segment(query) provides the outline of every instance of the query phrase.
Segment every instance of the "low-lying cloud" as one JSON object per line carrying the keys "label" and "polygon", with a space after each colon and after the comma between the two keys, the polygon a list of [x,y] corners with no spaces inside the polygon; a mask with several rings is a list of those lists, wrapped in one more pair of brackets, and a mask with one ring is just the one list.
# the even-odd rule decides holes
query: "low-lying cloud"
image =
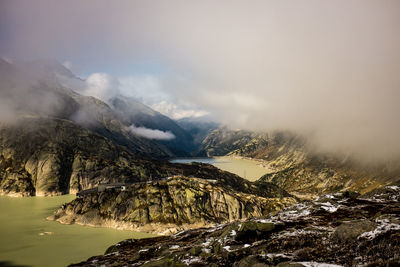
{"label": "low-lying cloud", "polygon": [[141,137],[143,137],[147,139],[158,140],[166,141],[170,140],[175,139],[175,135],[169,131],[163,131],[156,129],[151,129],[143,127],[136,127],[136,126],[132,124],[129,128],[130,131],[135,134]]}
{"label": "low-lying cloud", "polygon": [[87,96],[92,96],[100,99],[107,103],[111,99],[119,94],[119,80],[105,73],[93,73],[85,80],[86,86],[79,92]]}
{"label": "low-lying cloud", "polygon": [[99,0],[93,13],[93,3],[87,1],[55,3],[51,1],[22,2],[16,1],[4,1],[0,10],[0,35],[2,39],[0,54],[12,58],[17,56],[67,59],[90,70],[111,70],[114,75],[120,71],[129,74],[136,62],[147,61],[163,67],[162,74],[150,67],[149,72],[164,79],[148,79],[134,90],[158,96],[157,85],[162,88],[161,97],[167,96],[169,104],[201,106],[221,122],[236,128],[268,131],[276,129],[288,129],[308,135],[319,149],[330,151],[345,151],[378,159],[386,159],[400,156],[400,104],[400,33],[400,2],[396,0],[380,1],[371,0],[329,1],[233,1],[171,1],[159,3],[128,1],[117,4]]}

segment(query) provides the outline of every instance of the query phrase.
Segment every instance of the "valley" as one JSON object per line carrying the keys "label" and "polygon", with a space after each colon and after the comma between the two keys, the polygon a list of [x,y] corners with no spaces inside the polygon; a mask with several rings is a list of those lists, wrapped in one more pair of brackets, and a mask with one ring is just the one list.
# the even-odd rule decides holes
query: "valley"
{"label": "valley", "polygon": [[[4,236],[10,243],[3,242],[0,247],[0,265],[62,266],[75,262],[79,266],[125,265],[172,266],[192,265],[199,266],[253,266],[307,266],[313,261],[350,266],[354,264],[375,264],[383,251],[388,250],[381,264],[397,263],[399,255],[394,249],[400,229],[398,199],[400,179],[400,160],[364,162],[355,155],[316,150],[304,135],[289,131],[254,131],[230,128],[221,124],[194,119],[173,120],[136,99],[117,94],[105,100],[84,94],[84,82],[59,63],[51,61],[20,62],[10,63],[0,59],[1,97],[11,102],[9,118],[0,120],[0,195],[0,210],[2,227],[9,230]],[[349,241],[346,248],[356,251],[335,260],[335,255],[341,251],[338,245],[343,238]],[[348,224],[355,233],[349,238],[340,233]],[[369,246],[373,249],[366,254],[361,254],[359,247]],[[44,106],[37,100],[46,97],[50,99]],[[108,246],[106,254],[83,261],[90,256],[103,253]],[[316,240],[324,240],[321,246]],[[123,239],[128,239],[110,247]]]}

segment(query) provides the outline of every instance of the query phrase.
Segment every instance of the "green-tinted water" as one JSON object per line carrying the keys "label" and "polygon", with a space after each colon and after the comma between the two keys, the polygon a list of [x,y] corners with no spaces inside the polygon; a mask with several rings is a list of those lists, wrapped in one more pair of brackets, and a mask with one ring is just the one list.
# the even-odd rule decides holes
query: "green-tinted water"
{"label": "green-tinted water", "polygon": [[251,181],[255,181],[256,180],[265,174],[269,172],[269,170],[261,165],[258,161],[240,158],[226,157],[216,157],[212,158],[185,158],[175,159],[170,162],[177,163],[182,163],[199,162],[211,164],[223,170],[231,172]]}
{"label": "green-tinted water", "polygon": [[[84,260],[91,256],[101,254],[111,245],[128,238],[137,238],[151,236],[148,234],[104,228],[98,228],[76,225],[63,225],[57,222],[44,220],[56,209],[63,203],[71,201],[76,196],[70,195],[65,196],[47,197],[16,198],[0,196],[0,266],[7,266],[24,265],[45,267],[48,266],[54,267],[66,265]],[[4,262],[12,263],[14,265],[9,265]]]}

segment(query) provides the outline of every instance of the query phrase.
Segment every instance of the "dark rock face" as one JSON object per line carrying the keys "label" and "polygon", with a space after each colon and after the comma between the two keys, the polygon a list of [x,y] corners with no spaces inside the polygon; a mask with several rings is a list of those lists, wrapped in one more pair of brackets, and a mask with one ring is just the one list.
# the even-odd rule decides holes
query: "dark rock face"
{"label": "dark rock face", "polygon": [[180,266],[188,265],[195,266],[313,266],[316,262],[330,264],[324,266],[400,266],[400,187],[393,186],[380,189],[365,196],[339,193],[322,197],[312,202],[304,202],[288,208],[276,214],[259,219],[250,219],[245,221],[219,225],[215,227],[184,231],[174,235],[138,240],[129,239],[121,242],[109,248],[104,256],[96,256],[72,266]]}
{"label": "dark rock face", "polygon": [[[281,209],[286,206],[296,203],[296,199],[287,194],[282,194],[282,190],[276,190],[275,195],[271,190],[267,193],[258,193],[259,189],[253,189],[252,184],[246,181],[247,189],[227,184],[218,177],[214,180],[190,177],[178,176],[159,181],[138,183],[130,185],[124,190],[107,190],[103,192],[94,192],[80,197],[65,205],[50,218],[63,223],[72,223],[119,228],[166,234],[174,233],[180,230],[208,226],[220,223],[262,216]],[[246,236],[247,231],[265,231],[265,224],[262,229],[256,226],[248,227],[241,230]]]}
{"label": "dark rock face", "polygon": [[107,139],[65,120],[38,118],[23,119],[15,124],[0,128],[0,190],[6,194],[29,195],[50,195],[66,193],[73,193],[79,190],[92,187],[101,182],[129,182],[145,180],[152,174],[160,174],[160,168],[156,168],[155,162],[133,156],[127,149],[118,146]]}

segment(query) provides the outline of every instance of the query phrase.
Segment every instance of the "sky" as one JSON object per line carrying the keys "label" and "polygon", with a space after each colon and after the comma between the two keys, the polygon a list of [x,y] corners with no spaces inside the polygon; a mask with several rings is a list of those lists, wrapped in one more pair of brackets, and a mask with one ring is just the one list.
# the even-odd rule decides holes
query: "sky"
{"label": "sky", "polygon": [[320,149],[348,151],[385,158],[400,155],[400,104],[400,2],[396,0],[371,1],[367,0],[241,1],[90,1],[40,1],[0,0],[0,56],[10,59],[56,59],[82,77],[98,82],[101,77],[108,86],[105,94],[118,92],[138,98],[159,111],[177,119],[187,116],[209,116],[232,127],[268,131],[275,129],[287,129],[310,135]]}

